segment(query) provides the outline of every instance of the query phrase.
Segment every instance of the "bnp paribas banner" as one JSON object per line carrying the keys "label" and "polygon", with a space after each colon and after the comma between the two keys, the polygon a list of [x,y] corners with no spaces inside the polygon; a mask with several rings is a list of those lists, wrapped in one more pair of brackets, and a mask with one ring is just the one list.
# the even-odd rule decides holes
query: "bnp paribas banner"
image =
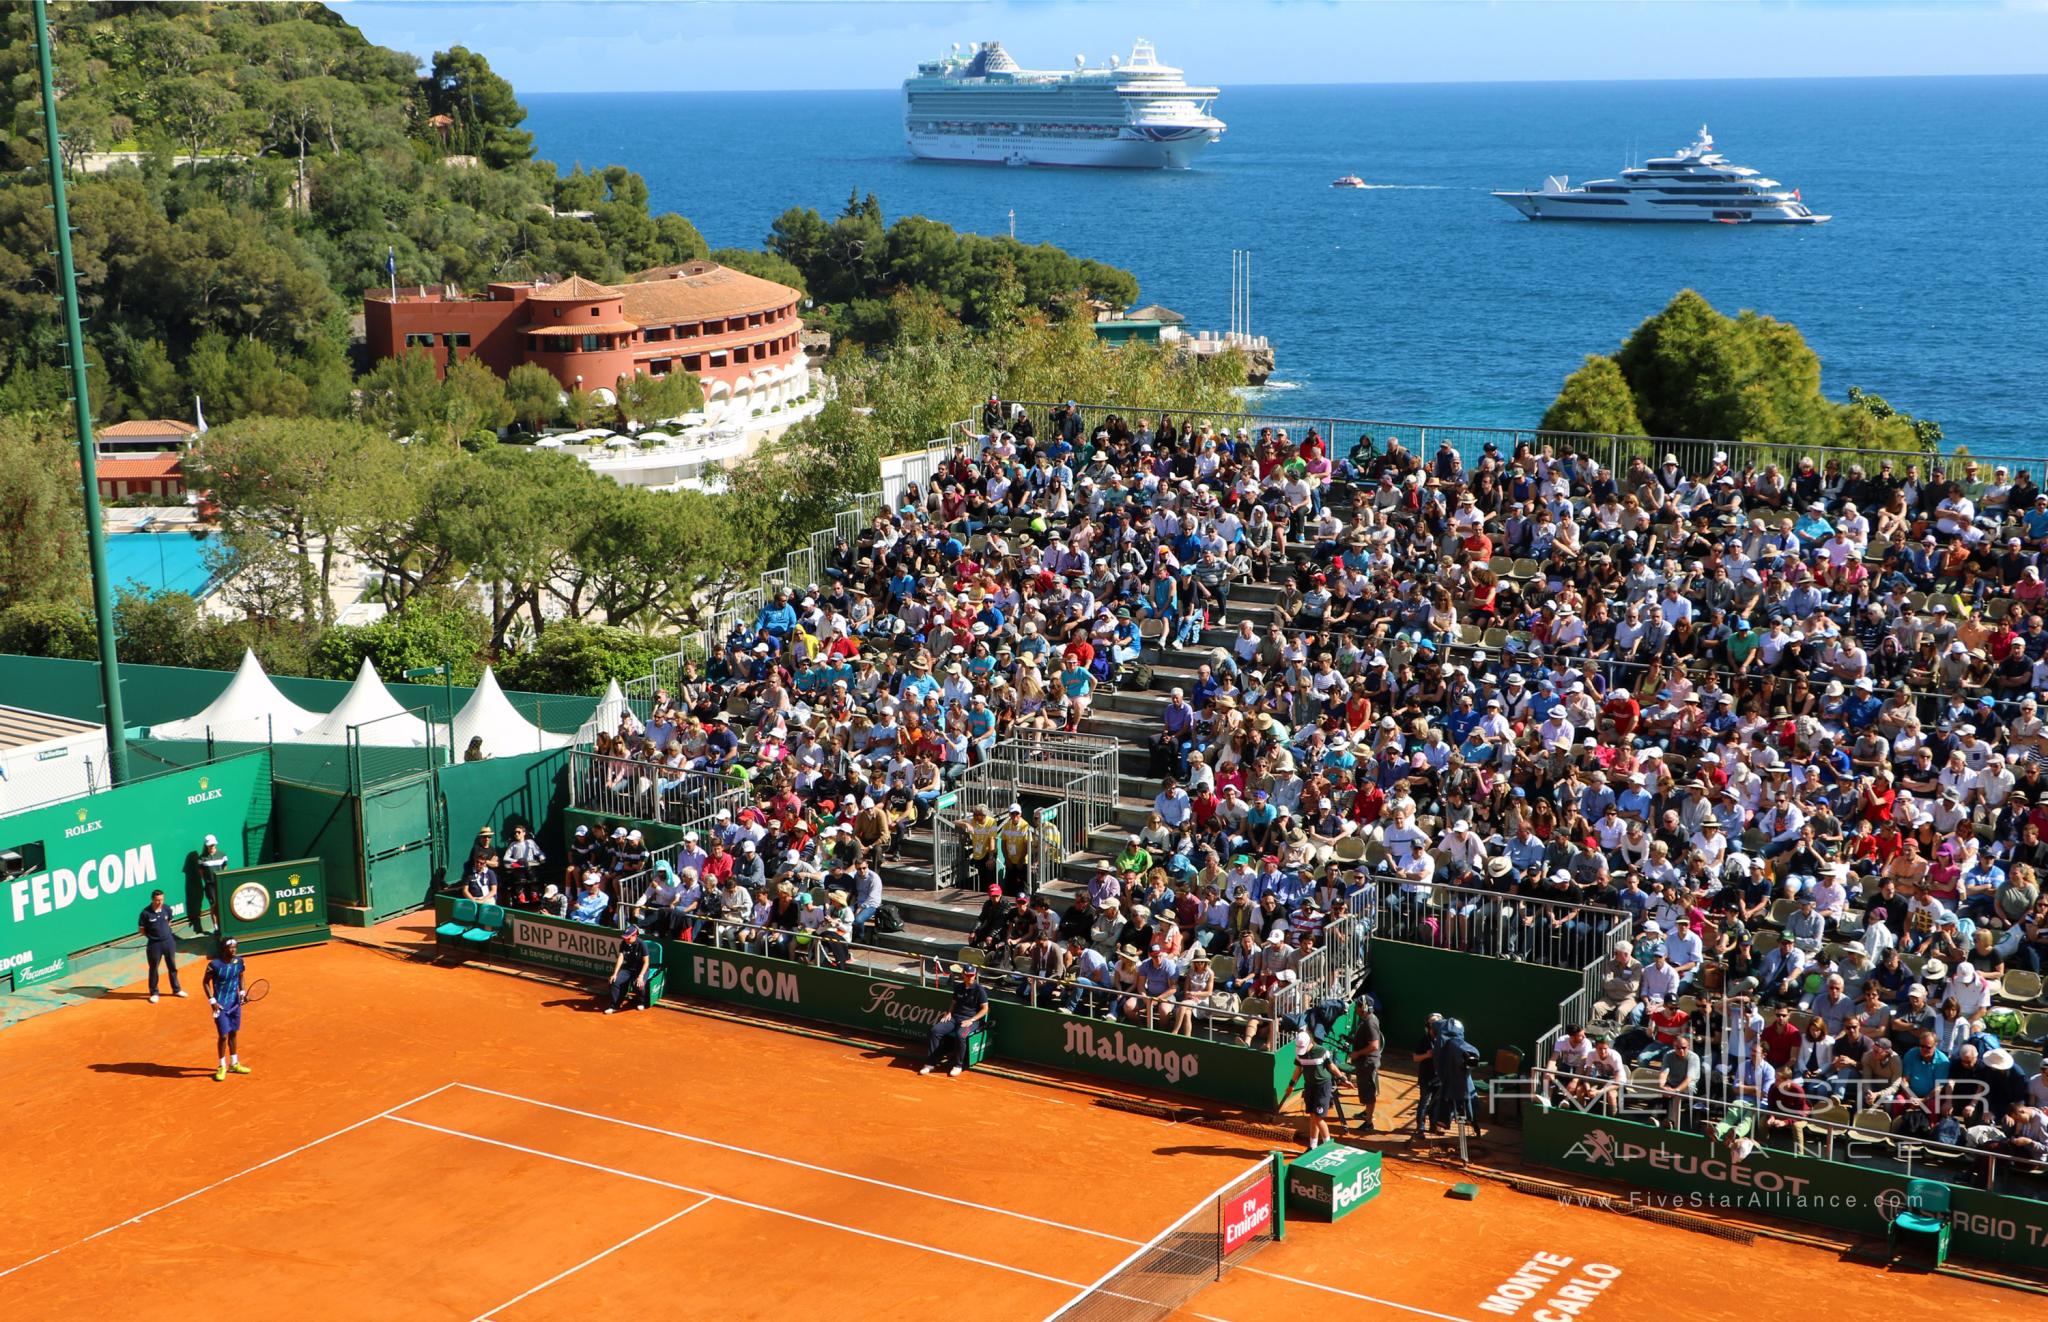
{"label": "bnp paribas banner", "polygon": [[0,974],[21,978],[65,956],[132,934],[151,889],[163,889],[175,916],[182,918],[200,900],[195,863],[207,835],[215,835],[231,869],[263,861],[248,854],[263,850],[268,822],[269,753],[259,751],[0,819],[0,853],[8,856],[0,883]]}
{"label": "bnp paribas banner", "polygon": [[[1725,1147],[1705,1137],[1563,1108],[1531,1109],[1524,1116],[1524,1157],[1536,1164],[1665,1192],[1675,1208],[1721,1208],[1775,1215],[1880,1237],[1903,1205],[1907,1175],[1881,1166],[1859,1166],[1765,1148],[1735,1162]],[[2048,1264],[2048,1203],[1957,1185],[1951,1191],[1952,1248],[1960,1254],[2039,1267]],[[1949,1171],[1955,1178],[1970,1179],[1969,1173]]]}

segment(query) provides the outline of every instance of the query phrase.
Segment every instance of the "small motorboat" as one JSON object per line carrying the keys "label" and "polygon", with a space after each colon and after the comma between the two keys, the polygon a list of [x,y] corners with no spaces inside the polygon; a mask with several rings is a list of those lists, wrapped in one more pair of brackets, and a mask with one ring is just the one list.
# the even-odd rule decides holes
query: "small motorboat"
{"label": "small motorboat", "polygon": [[1361,189],[1367,186],[1363,179],[1355,175],[1346,175],[1333,181],[1331,186],[1335,188],[1354,188]]}

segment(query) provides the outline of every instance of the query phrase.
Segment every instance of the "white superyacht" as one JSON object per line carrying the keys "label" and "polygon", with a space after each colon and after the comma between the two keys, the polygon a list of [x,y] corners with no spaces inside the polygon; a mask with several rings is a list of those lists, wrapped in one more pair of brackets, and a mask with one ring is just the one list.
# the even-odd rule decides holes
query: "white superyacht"
{"label": "white superyacht", "polygon": [[1563,176],[1550,176],[1539,191],[1500,191],[1493,194],[1533,220],[1563,219],[1612,221],[1819,224],[1832,218],[1807,208],[1799,192],[1748,167],[1730,164],[1716,149],[1709,131],[1703,125],[1696,142],[1670,156],[1652,158],[1639,167],[1625,169],[1619,178],[1593,180],[1573,189]]}
{"label": "white superyacht", "polygon": [[910,153],[922,159],[1034,165],[1185,169],[1202,149],[1216,141],[1226,126],[1209,112],[1220,89],[1187,84],[1181,70],[1159,63],[1151,43],[1140,39],[1127,61],[1112,57],[1107,66],[1090,66],[1079,56],[1072,71],[1037,71],[1022,69],[998,42],[985,42],[920,65],[904,85],[906,137]]}

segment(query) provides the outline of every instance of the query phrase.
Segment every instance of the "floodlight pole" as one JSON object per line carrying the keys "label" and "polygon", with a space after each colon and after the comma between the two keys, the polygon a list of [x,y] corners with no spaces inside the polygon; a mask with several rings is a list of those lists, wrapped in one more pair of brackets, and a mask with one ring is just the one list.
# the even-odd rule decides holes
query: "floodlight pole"
{"label": "floodlight pole", "polygon": [[129,771],[113,615],[97,481],[95,443],[88,388],[87,369],[73,260],[65,174],[60,147],[51,45],[45,0],[35,0],[34,13],[47,155],[52,191],[57,254],[72,379],[72,400],[77,427],[84,510],[96,622],[111,785],[119,786],[129,779]]}

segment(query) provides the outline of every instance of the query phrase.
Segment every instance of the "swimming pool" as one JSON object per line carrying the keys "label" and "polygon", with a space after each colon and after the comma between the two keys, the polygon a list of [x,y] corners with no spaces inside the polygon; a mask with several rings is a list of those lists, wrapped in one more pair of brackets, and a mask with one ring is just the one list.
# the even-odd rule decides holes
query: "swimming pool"
{"label": "swimming pool", "polygon": [[212,532],[130,532],[110,534],[105,540],[109,577],[117,590],[124,588],[150,596],[179,591],[201,598],[215,585],[208,558],[220,537]]}

